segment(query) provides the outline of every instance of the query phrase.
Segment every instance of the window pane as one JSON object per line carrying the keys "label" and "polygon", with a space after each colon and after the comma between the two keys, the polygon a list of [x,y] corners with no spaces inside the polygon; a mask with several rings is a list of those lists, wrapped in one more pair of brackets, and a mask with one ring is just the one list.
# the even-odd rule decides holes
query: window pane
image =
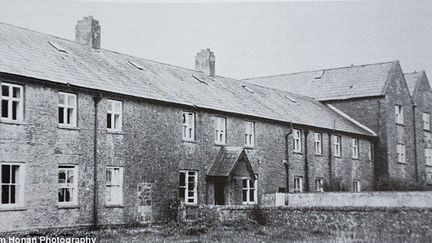
{"label": "window pane", "polygon": [[242,199],[245,203],[247,200],[247,190],[243,190],[242,198],[244,199]]}
{"label": "window pane", "polygon": [[9,186],[5,185],[2,185],[2,193],[1,197],[2,199],[1,203],[4,204],[9,203]]}
{"label": "window pane", "polygon": [[20,90],[22,90],[18,87],[13,87],[13,97],[16,98],[20,98]]}
{"label": "window pane", "polygon": [[107,128],[112,128],[111,120],[112,114],[107,114]]}
{"label": "window pane", "polygon": [[66,174],[64,170],[59,170],[58,179],[58,183],[65,183],[66,179]]}
{"label": "window pane", "polygon": [[114,105],[114,111],[118,113],[122,112],[121,111],[122,105],[123,104],[119,102],[115,102]]}
{"label": "window pane", "polygon": [[59,121],[57,121],[61,124],[65,123],[64,122],[64,109],[63,107],[59,107],[58,110],[58,115]]}
{"label": "window pane", "polygon": [[75,97],[76,99],[75,95],[68,95],[67,97],[68,105],[71,106],[75,107]]}
{"label": "window pane", "polygon": [[13,183],[17,183],[18,181],[19,166],[17,165],[12,165],[12,178],[11,182]]}
{"label": "window pane", "polygon": [[10,165],[2,165],[2,178],[1,182],[4,183],[9,183],[10,181]]}
{"label": "window pane", "polygon": [[73,110],[72,108],[67,108],[67,124],[72,124],[72,120]]}
{"label": "window pane", "polygon": [[106,201],[111,202],[112,200],[112,191],[111,193],[112,188],[111,186],[107,186],[106,197]]}
{"label": "window pane", "polygon": [[65,190],[64,188],[65,196],[65,201],[67,202],[71,202],[72,200],[72,190],[74,189],[67,188]]}
{"label": "window pane", "polygon": [[9,86],[2,85],[2,96],[9,96]]}
{"label": "window pane", "polygon": [[186,122],[186,114],[184,113],[182,114],[183,120],[183,124],[187,123]]}
{"label": "window pane", "polygon": [[114,117],[114,129],[118,129],[120,128],[119,125],[120,120],[120,116],[119,114],[115,114]]}
{"label": "window pane", "polygon": [[106,172],[106,183],[108,184],[112,184],[112,172],[109,168]]}
{"label": "window pane", "polygon": [[60,94],[58,96],[59,100],[59,104],[60,104],[64,105],[65,103],[65,94],[58,93]]}
{"label": "window pane", "polygon": [[254,193],[255,191],[256,190],[252,189],[250,191],[249,197],[250,195],[250,201],[253,202],[255,201],[254,197]]}
{"label": "window pane", "polygon": [[69,170],[67,174],[67,183],[73,183],[74,181],[74,172],[73,170]]}
{"label": "window pane", "polygon": [[243,179],[242,184],[243,182],[243,188],[247,188],[248,180],[247,179]]}
{"label": "window pane", "polygon": [[8,110],[9,112],[8,105],[8,101],[6,100],[2,100],[2,108],[1,106],[2,113],[2,117],[7,118],[8,116]]}
{"label": "window pane", "polygon": [[18,104],[20,103],[17,101],[12,101],[12,118],[13,120],[17,120]]}
{"label": "window pane", "polygon": [[16,203],[16,187],[17,186],[13,185],[9,187],[10,189],[10,203]]}
{"label": "window pane", "polygon": [[65,195],[64,190],[66,190],[62,188],[58,190],[58,201],[60,202],[64,202],[64,193]]}

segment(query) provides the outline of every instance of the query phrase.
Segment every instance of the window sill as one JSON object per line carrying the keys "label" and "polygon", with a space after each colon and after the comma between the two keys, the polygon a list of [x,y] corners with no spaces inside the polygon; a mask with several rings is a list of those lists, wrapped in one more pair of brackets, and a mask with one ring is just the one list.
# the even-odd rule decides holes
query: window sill
{"label": "window sill", "polygon": [[225,146],[226,144],[219,143],[215,143],[215,146]]}
{"label": "window sill", "polygon": [[182,141],[185,143],[191,143],[195,144],[198,143],[194,140],[187,140],[183,139]]}
{"label": "window sill", "polygon": [[23,211],[27,210],[27,208],[22,206],[0,206],[0,212],[13,211]]}
{"label": "window sill", "polygon": [[58,124],[58,128],[60,129],[71,130],[80,130],[80,129],[79,127],[71,126],[64,125]]}
{"label": "window sill", "polygon": [[405,162],[397,161],[398,164],[404,165],[408,164]]}
{"label": "window sill", "polygon": [[396,121],[396,125],[399,126],[405,127],[405,124],[401,123],[397,123]]}
{"label": "window sill", "polygon": [[293,151],[294,154],[302,155],[303,153],[300,151]]}
{"label": "window sill", "polygon": [[326,155],[322,154],[314,154],[315,156],[320,157],[324,157]]}
{"label": "window sill", "polygon": [[359,161],[361,159],[359,158],[350,158],[353,160]]}
{"label": "window sill", "polygon": [[432,165],[426,164],[424,165],[427,167],[432,167]]}
{"label": "window sill", "polygon": [[126,207],[122,204],[106,204],[106,206],[105,204],[106,208],[122,208]]}
{"label": "window sill", "polygon": [[78,209],[81,207],[78,205],[58,205],[57,207],[60,209]]}
{"label": "window sill", "polygon": [[339,155],[337,155],[339,156],[334,155],[333,158],[340,159],[343,157]]}
{"label": "window sill", "polygon": [[126,134],[122,131],[118,130],[107,129],[107,134],[123,135],[124,135]]}
{"label": "window sill", "polygon": [[0,123],[2,123],[14,125],[26,125],[27,123],[23,121],[18,121],[6,119],[0,119]]}

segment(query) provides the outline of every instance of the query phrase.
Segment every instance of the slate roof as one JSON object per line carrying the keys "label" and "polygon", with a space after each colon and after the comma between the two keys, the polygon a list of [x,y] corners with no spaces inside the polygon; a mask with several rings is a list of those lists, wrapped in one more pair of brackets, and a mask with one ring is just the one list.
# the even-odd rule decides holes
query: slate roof
{"label": "slate roof", "polygon": [[248,168],[252,176],[254,173],[243,147],[222,147],[219,152],[208,173],[206,174],[209,176],[221,176],[225,177],[229,176],[235,167],[236,167],[237,163],[240,159],[244,159]]}
{"label": "slate roof", "polygon": [[315,98],[321,101],[332,100],[340,100],[352,98],[377,96],[384,95],[389,74],[394,66],[399,64],[397,60],[391,62],[387,62],[357,66],[352,66],[337,68],[287,74],[273,76],[244,79],[246,81],[256,84],[284,90]]}
{"label": "slate roof", "polygon": [[405,73],[404,75],[409,91],[411,96],[413,95],[418,83],[418,82],[422,76],[424,72],[425,71],[420,71],[422,72]]}
{"label": "slate roof", "polygon": [[103,49],[94,49],[76,42],[48,35],[11,25],[0,23],[0,72],[45,80],[52,82],[79,87],[111,92],[148,99],[250,116],[297,124],[301,124],[358,134],[368,135],[372,134],[339,115],[329,108],[313,99],[283,91],[254,85],[247,82],[218,76],[212,79],[200,72],[144,59]]}

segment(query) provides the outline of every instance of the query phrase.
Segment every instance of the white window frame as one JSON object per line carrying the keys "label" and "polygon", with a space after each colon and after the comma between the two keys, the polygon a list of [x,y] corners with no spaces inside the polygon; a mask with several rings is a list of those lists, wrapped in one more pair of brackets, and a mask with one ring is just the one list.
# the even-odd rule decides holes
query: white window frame
{"label": "white window frame", "polygon": [[215,117],[215,144],[220,145],[225,145],[226,143],[226,118],[224,117]]}
{"label": "white window frame", "polygon": [[[24,196],[25,184],[25,165],[24,163],[14,162],[0,162],[0,208],[5,209],[23,207],[24,205],[25,200]],[[10,181],[7,183],[3,183],[2,173],[3,165],[14,166],[19,166],[18,174],[17,179],[15,176],[15,184]],[[18,188],[15,192],[15,202],[13,203],[3,203],[3,197],[2,199],[3,191],[2,193],[3,186],[14,186]],[[9,178],[12,178],[12,171],[10,171]],[[10,201],[10,197],[9,200],[7,201]]]}
{"label": "white window frame", "polygon": [[[198,185],[198,171],[192,170],[179,170],[179,175],[183,173],[185,176],[185,180],[184,185],[181,185],[180,176],[179,177],[179,198],[182,199],[180,196],[180,190],[184,190],[184,200],[183,202],[187,205],[196,205],[198,200],[198,193],[197,189]],[[191,188],[188,182],[190,182],[188,178],[193,178],[193,187]],[[189,194],[190,191],[193,195],[191,197]]]}
{"label": "white window frame", "polygon": [[430,131],[430,114],[428,113],[424,113],[422,114],[423,124],[423,129],[427,131]]}
{"label": "white window frame", "polygon": [[293,129],[293,152],[300,153],[302,152],[302,130],[298,129]]}
{"label": "white window frame", "polygon": [[406,149],[405,144],[397,144],[397,161],[400,163],[406,163]]}
{"label": "white window frame", "polygon": [[184,141],[195,141],[195,112],[185,111],[183,112],[182,113],[182,120],[183,118],[182,127],[182,137]]}
{"label": "white window frame", "polygon": [[343,156],[342,155],[342,137],[338,135],[334,135],[333,137],[334,141],[333,140],[334,148],[334,156],[339,157]]}
{"label": "white window frame", "polygon": [[318,132],[315,132],[314,135],[314,140],[315,154],[318,155],[322,155],[323,153],[323,137],[322,133]]}
{"label": "white window frame", "polygon": [[[1,82],[0,85],[0,98],[1,102],[0,107],[0,119],[4,121],[9,121],[14,122],[19,121],[23,121],[24,113],[23,115],[24,108],[23,110],[24,104],[24,87],[21,85],[14,84]],[[8,111],[7,117],[3,117],[2,110],[3,101],[7,101]],[[16,119],[13,119],[13,102],[17,103],[16,110]],[[18,88],[19,90],[19,97],[14,97],[14,91],[13,93],[14,88]],[[8,87],[8,94],[7,96],[3,96],[3,87]]]}
{"label": "white window frame", "polygon": [[404,122],[404,110],[402,105],[395,105],[395,120],[396,124],[402,124],[403,126]]}
{"label": "white window frame", "polygon": [[[57,198],[58,204],[60,207],[63,206],[77,206],[78,204],[78,166],[74,165],[59,165],[58,168],[57,178],[58,184],[58,194],[61,189],[72,189],[72,200],[70,201],[65,201],[61,202],[59,196]],[[59,175],[61,171],[65,171],[66,175],[66,181],[69,173],[73,173],[73,176],[74,180],[70,183],[65,182],[60,184],[59,179]]]}
{"label": "white window frame", "polygon": [[[59,97],[58,104],[58,114],[57,112],[58,118],[57,120],[60,127],[77,127],[77,95],[72,93],[62,92],[58,92],[58,99]],[[67,123],[68,111],[70,109],[72,109],[70,121],[70,123]],[[61,107],[63,110],[63,122],[60,122],[60,116],[59,116]],[[60,96],[64,96],[64,104],[60,104]],[[69,102],[69,97],[73,97],[73,101],[71,105]]]}
{"label": "white window frame", "polygon": [[255,135],[255,123],[251,121],[246,121],[245,124],[245,146],[248,147],[254,147]]}
{"label": "white window frame", "polygon": [[361,184],[360,180],[353,180],[353,192],[361,192]]}
{"label": "white window frame", "polygon": [[353,138],[352,139],[352,159],[359,159],[359,141],[360,143],[359,139]]}
{"label": "white window frame", "polygon": [[[105,196],[106,205],[123,205],[123,175],[124,171],[123,167],[115,166],[107,166],[106,171],[106,198]],[[108,180],[108,173],[111,173],[111,181]],[[107,196],[110,195],[110,197]]]}
{"label": "white window frame", "polygon": [[315,192],[324,192],[324,188],[323,187],[324,183],[324,179],[322,178],[315,178]]}
{"label": "white window frame", "polygon": [[302,193],[303,191],[303,177],[299,176],[294,176],[293,191],[295,193]]}
{"label": "white window frame", "polygon": [[[247,205],[253,204],[257,204],[257,199],[258,193],[257,195],[258,187],[257,189],[258,182],[257,184],[258,179],[253,180],[253,185],[251,186],[252,179],[250,178],[241,178],[242,184],[242,204]],[[253,199],[255,200],[250,200],[251,193],[253,193]],[[244,193],[246,193],[246,200],[244,200],[243,195],[244,197]],[[244,184],[246,181],[246,187]]]}
{"label": "white window frame", "polygon": [[432,166],[432,148],[426,147],[424,153],[425,151],[425,165],[428,166]]}
{"label": "white window frame", "polygon": [[[122,131],[123,111],[123,102],[121,101],[109,99],[107,101],[108,106],[107,107],[107,129],[110,131],[118,131],[116,132]],[[110,123],[111,127],[108,127],[108,119],[110,119]]]}

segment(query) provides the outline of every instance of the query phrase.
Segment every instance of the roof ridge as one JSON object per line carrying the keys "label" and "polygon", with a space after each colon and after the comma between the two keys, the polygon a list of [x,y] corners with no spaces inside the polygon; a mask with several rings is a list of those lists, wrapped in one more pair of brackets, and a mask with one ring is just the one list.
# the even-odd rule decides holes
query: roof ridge
{"label": "roof ridge", "polygon": [[305,73],[316,72],[330,70],[334,70],[343,69],[360,67],[376,65],[385,64],[395,63],[399,61],[400,60],[395,60],[391,61],[385,61],[376,63],[372,63],[357,65],[353,65],[340,67],[328,68],[312,70],[295,72],[291,73],[278,74],[266,76],[253,77],[249,78],[244,78],[240,80],[250,80],[262,78],[277,77],[279,77],[289,75]]}

